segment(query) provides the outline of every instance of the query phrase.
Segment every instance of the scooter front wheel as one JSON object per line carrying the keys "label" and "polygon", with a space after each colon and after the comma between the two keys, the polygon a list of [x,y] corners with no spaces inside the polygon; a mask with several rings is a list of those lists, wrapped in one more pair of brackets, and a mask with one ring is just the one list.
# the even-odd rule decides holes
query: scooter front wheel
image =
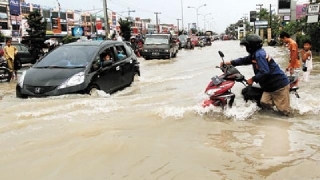
{"label": "scooter front wheel", "polygon": [[0,82],[9,82],[11,79],[12,74],[9,69],[8,69],[4,67],[0,67]]}

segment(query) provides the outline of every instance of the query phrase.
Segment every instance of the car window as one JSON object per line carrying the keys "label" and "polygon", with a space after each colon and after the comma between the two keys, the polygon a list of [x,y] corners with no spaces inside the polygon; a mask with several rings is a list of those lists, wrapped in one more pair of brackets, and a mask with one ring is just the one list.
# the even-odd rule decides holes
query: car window
{"label": "car window", "polygon": [[124,46],[126,51],[126,53],[128,57],[132,55],[132,51],[131,47],[127,46]]}
{"label": "car window", "polygon": [[151,37],[147,37],[145,41],[145,44],[168,44],[169,42],[170,41],[166,38],[162,37],[153,37],[149,36]]}
{"label": "car window", "polygon": [[117,54],[118,52],[116,60],[117,59],[118,60],[122,60],[127,58],[128,57],[126,51],[125,47],[122,45],[117,45],[115,46],[116,50]]}
{"label": "car window", "polygon": [[28,52],[29,51],[28,48],[23,45],[20,45],[21,50],[25,52]]}
{"label": "car window", "polygon": [[104,49],[103,49],[101,53],[99,54],[100,60],[102,63],[107,60],[105,58],[107,54],[108,55],[109,55],[111,61],[114,61],[116,59],[115,56],[114,51],[112,47],[108,47]]}
{"label": "car window", "polygon": [[21,46],[17,44],[12,44],[13,46],[17,48],[18,51],[22,51]]}
{"label": "car window", "polygon": [[33,67],[39,68],[54,67],[69,68],[80,67],[84,67],[88,65],[92,61],[93,57],[98,49],[98,47],[96,46],[76,46],[78,45],[71,46],[65,45],[67,46],[61,46],[51,52],[42,59]]}

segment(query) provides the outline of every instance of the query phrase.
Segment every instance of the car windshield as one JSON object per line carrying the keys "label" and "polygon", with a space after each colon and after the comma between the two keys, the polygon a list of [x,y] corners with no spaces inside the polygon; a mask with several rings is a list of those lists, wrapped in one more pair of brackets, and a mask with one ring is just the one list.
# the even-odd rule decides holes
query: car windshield
{"label": "car windshield", "polygon": [[178,37],[180,41],[186,41],[188,37],[187,35],[181,35]]}
{"label": "car windshield", "polygon": [[156,36],[154,37],[147,37],[144,43],[147,44],[168,44],[169,42],[168,38],[166,38],[162,36]]}
{"label": "car windshield", "polygon": [[97,50],[97,46],[60,46],[60,47],[50,53],[38,62],[34,67],[37,68],[79,68],[86,67],[89,63],[93,57],[93,56]]}

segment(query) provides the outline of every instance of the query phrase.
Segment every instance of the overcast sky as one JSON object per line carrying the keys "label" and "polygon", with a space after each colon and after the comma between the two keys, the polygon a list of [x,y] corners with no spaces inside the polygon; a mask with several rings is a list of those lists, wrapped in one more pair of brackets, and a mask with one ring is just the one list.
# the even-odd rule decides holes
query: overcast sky
{"label": "overcast sky", "polygon": [[[269,4],[273,4],[272,9],[277,9],[278,0],[107,0],[108,8],[123,16],[128,16],[128,11],[136,10],[134,12],[130,12],[130,17],[151,18],[155,23],[155,16],[154,12],[162,12],[158,16],[160,23],[169,23],[177,25],[177,19],[182,19],[182,8],[183,10],[183,22],[185,29],[188,25],[188,23],[197,23],[196,8],[188,8],[188,6],[194,7],[198,7],[198,14],[200,14],[198,17],[199,26],[203,28],[205,24],[207,29],[210,28],[219,33],[224,32],[225,28],[231,24],[236,22],[241,18],[245,16],[249,16],[249,12],[258,8],[257,4],[263,4],[265,8],[269,8]],[[95,12],[103,8],[103,0],[59,0],[62,9],[73,9],[90,10],[97,9]],[[57,0],[26,0],[29,3],[39,4],[43,6],[57,7]],[[309,0],[298,0],[298,2],[305,2]],[[206,23],[204,23],[204,14],[206,18]],[[182,24],[179,20],[180,29]],[[199,7],[204,4],[206,4],[206,6]]]}

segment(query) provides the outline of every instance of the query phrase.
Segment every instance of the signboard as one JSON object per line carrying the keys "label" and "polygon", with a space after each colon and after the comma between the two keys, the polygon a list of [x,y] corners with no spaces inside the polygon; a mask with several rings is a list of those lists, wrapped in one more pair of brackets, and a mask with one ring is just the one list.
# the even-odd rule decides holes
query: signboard
{"label": "signboard", "polygon": [[100,20],[96,20],[96,30],[102,30],[103,29],[102,25],[102,21]]}
{"label": "signboard", "polygon": [[20,0],[9,0],[9,4],[10,12],[11,15],[20,15]]}
{"label": "signboard", "polygon": [[255,21],[255,27],[258,28],[266,28],[268,25],[268,21]]}
{"label": "signboard", "polygon": [[290,21],[291,17],[289,15],[285,15],[284,17],[283,15],[283,20],[286,21]]}
{"label": "signboard", "polygon": [[52,31],[56,34],[60,34],[61,32],[61,24],[59,16],[58,18],[51,18],[52,20]]}
{"label": "signboard", "polygon": [[309,15],[307,18],[307,23],[315,23],[319,21],[319,15]]}
{"label": "signboard", "polygon": [[20,28],[21,28],[22,37],[23,36],[29,35],[28,34],[27,30],[29,27],[28,23],[26,19],[22,19]]}
{"label": "signboard", "polygon": [[291,0],[279,0],[278,3],[278,14],[290,14],[291,10],[290,11],[291,5]]}
{"label": "signboard", "polygon": [[84,36],[84,28],[82,27],[75,27],[71,28],[71,30],[72,36],[79,37]]}
{"label": "signboard", "polygon": [[308,14],[319,14],[319,7],[320,5],[318,4],[310,4],[308,7]]}
{"label": "signboard", "polygon": [[250,11],[250,22],[255,22],[256,20],[256,11]]}

